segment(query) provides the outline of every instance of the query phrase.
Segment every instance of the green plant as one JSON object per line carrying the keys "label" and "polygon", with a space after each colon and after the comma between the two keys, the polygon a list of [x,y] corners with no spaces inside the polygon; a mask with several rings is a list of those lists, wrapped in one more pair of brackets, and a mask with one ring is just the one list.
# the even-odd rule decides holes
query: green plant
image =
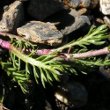
{"label": "green plant", "polygon": [[[99,27],[98,28],[94,27],[91,28],[87,35],[76,40],[74,40],[62,46],[52,50],[51,52],[45,55],[40,55],[42,56],[37,55],[36,52],[39,47],[34,45],[30,42],[21,39],[17,39],[11,38],[12,40],[10,45],[12,45],[8,48],[9,50],[9,58],[5,61],[0,61],[0,63],[2,67],[13,80],[14,81],[18,83],[24,93],[28,92],[28,83],[30,83],[31,76],[33,75],[37,83],[39,83],[39,79],[40,79],[44,87],[46,82],[52,84],[52,81],[56,80],[59,81],[59,77],[64,73],[66,74],[67,72],[65,71],[70,71],[70,73],[76,73],[76,71],[75,69],[80,67],[80,66],[85,68],[86,66],[87,68],[90,67],[99,66],[110,65],[110,63],[109,59],[101,59],[101,57],[97,57],[93,56],[89,58],[85,58],[79,59],[77,57],[73,57],[76,49],[79,55],[82,49],[88,51],[87,45],[88,46],[92,44],[93,45],[103,45],[106,41],[104,40],[108,39],[107,28],[105,25],[103,25]],[[74,46],[74,50],[73,53],[69,54],[64,54],[63,53],[63,50],[70,48],[73,48]],[[63,54],[65,56],[62,57],[61,55]],[[110,49],[106,50],[109,51],[109,50]],[[84,73],[84,71],[81,72]]]}

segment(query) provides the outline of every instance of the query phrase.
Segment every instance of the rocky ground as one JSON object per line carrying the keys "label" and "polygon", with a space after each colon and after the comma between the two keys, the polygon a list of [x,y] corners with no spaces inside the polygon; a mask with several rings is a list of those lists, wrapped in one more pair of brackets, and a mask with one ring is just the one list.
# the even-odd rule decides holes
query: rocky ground
{"label": "rocky ground", "polygon": [[[19,0],[2,0],[0,3],[0,32],[4,32],[13,34],[18,35],[22,35],[28,38],[27,33],[27,28],[29,25],[33,25],[28,29],[34,31],[33,30],[39,31],[34,26],[33,24],[24,25],[33,20],[35,21],[48,22],[53,23],[54,25],[47,24],[47,29],[48,27],[51,29],[56,30],[56,33],[47,33],[46,32],[47,36],[55,34],[59,35],[59,37],[54,36],[53,41],[47,41],[43,42],[42,39],[45,38],[41,36],[39,43],[47,43],[50,49],[50,46],[56,47],[59,45],[63,45],[58,41],[63,40],[63,44],[86,34],[92,25],[98,26],[102,24],[106,24],[110,29],[110,2],[106,0],[105,5],[102,0],[82,0],[82,3],[80,0],[74,1],[76,0],[63,0],[63,2],[56,0]],[[29,89],[29,94],[24,95],[20,89],[16,86],[12,87],[13,84],[7,76],[5,72],[0,68],[0,82],[0,86],[3,90],[0,94],[5,93],[5,98],[3,104],[0,105],[0,110],[56,110],[110,110],[110,81],[109,77],[110,71],[106,71],[107,75],[103,74],[104,72],[101,73],[100,69],[98,68],[87,74],[88,75],[81,74],[78,76],[69,76],[65,78],[60,82],[53,82],[53,86],[47,85],[46,89],[43,88],[42,85],[36,85],[35,81],[33,81]],[[71,104],[61,100],[55,95],[60,91],[63,98],[66,98],[67,96],[65,93],[66,90],[69,91],[69,94],[73,94],[68,96],[73,104]],[[69,77],[69,82],[65,84],[64,80],[68,80]],[[33,37],[31,41],[36,41]],[[0,52],[0,56],[3,58],[2,54]],[[28,34],[31,34],[32,35],[31,31]],[[2,48],[0,50],[2,53]],[[23,27],[20,26],[26,25]],[[42,24],[43,26],[46,24]],[[74,85],[74,87],[71,86]],[[44,29],[46,28],[41,28]],[[80,74],[80,70],[79,71]]]}

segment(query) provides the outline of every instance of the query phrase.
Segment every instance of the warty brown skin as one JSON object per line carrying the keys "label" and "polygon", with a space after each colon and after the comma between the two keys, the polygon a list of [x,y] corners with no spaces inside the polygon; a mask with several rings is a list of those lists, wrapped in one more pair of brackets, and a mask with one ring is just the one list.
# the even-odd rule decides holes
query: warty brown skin
{"label": "warty brown skin", "polygon": [[57,30],[57,29],[53,23],[51,23],[47,22],[47,23],[39,21],[30,21],[30,22],[21,27],[17,28],[17,33],[21,36],[22,36],[26,39],[32,42],[36,43],[40,43],[53,46],[53,45],[57,45],[61,43],[62,41],[63,36],[61,32]]}

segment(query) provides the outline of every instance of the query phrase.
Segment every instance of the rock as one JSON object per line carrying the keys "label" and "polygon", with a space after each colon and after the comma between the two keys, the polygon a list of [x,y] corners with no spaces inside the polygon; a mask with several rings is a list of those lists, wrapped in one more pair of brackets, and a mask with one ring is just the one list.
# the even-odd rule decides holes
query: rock
{"label": "rock", "polygon": [[29,5],[27,10],[28,10],[29,15],[38,20],[43,20],[48,17],[54,14],[59,11],[63,10],[64,9],[77,8],[81,7],[88,8],[91,6],[89,5],[93,5],[90,7],[95,7],[98,2],[95,2],[99,0],[93,1],[95,0],[90,1],[92,0],[30,0]]}
{"label": "rock", "polygon": [[85,7],[89,7],[91,2],[91,0],[81,0],[81,2],[80,6]]}
{"label": "rock", "polygon": [[4,104],[0,103],[0,110],[11,110],[9,109],[2,105]]}
{"label": "rock", "polygon": [[81,84],[77,82],[71,81],[69,81],[63,84],[59,85],[54,95],[56,99],[58,106],[61,107],[65,105],[65,107],[74,108],[80,107],[84,106],[87,102],[88,98],[88,95],[86,90],[84,86]]}
{"label": "rock", "polygon": [[86,16],[82,15],[80,16],[76,16],[75,19],[74,23],[70,24],[72,25],[67,26],[63,29],[61,29],[61,31],[63,35],[67,35],[77,30],[82,27],[86,24],[90,25],[91,24],[89,18]]}
{"label": "rock", "polygon": [[100,11],[105,15],[110,15],[110,0],[100,0]]}
{"label": "rock", "polygon": [[107,78],[110,79],[110,67],[105,66],[101,66],[100,68],[99,66],[99,70],[102,75]]}
{"label": "rock", "polygon": [[99,0],[69,0],[69,4],[70,4],[72,8],[76,8],[80,7],[80,8],[84,7],[82,8],[93,8],[97,6],[98,4]]}
{"label": "rock", "polygon": [[104,19],[104,23],[110,28],[110,18],[106,16],[102,19]]}
{"label": "rock", "polygon": [[5,6],[4,8],[4,12],[2,16],[2,18],[0,22],[0,31],[3,32],[9,32],[14,30],[18,27],[20,26],[23,21],[24,16],[23,15],[23,6],[22,2],[18,1],[16,1],[14,2],[8,6]]}
{"label": "rock", "polygon": [[30,0],[28,8],[28,11],[29,15],[33,16],[32,17],[37,19],[38,20],[42,20],[57,12],[58,11],[63,9],[63,7],[61,3],[60,4],[58,0]]}

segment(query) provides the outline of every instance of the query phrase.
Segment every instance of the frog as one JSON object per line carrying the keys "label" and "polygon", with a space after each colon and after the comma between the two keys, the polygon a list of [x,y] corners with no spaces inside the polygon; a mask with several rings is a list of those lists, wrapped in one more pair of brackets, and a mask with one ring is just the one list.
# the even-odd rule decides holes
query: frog
{"label": "frog", "polygon": [[[69,14],[75,17],[75,19],[78,19],[74,22],[73,23],[73,24],[65,28],[60,30],[61,29],[58,29],[55,23],[56,22],[49,21],[51,22],[47,21],[30,21],[28,22],[24,25],[18,28],[17,29],[17,34],[25,39],[30,41],[34,43],[46,44],[47,45],[53,46],[57,46],[61,44],[62,44],[63,39],[65,35],[72,33],[73,31],[77,29],[81,26],[85,24],[88,20],[89,23],[89,19],[85,16],[81,16],[81,13],[82,14],[86,12],[86,9],[83,9],[79,11],[77,11],[74,9],[72,9]],[[81,18],[80,20],[80,15],[81,17]],[[64,19],[66,19],[65,16]]]}
{"label": "frog", "polygon": [[17,27],[17,31],[18,35],[23,37],[23,38],[32,42],[35,43],[45,44],[53,46],[56,45],[61,44],[63,36],[61,32],[58,30],[54,24],[49,22],[35,21],[31,21],[22,26],[18,28]]}

